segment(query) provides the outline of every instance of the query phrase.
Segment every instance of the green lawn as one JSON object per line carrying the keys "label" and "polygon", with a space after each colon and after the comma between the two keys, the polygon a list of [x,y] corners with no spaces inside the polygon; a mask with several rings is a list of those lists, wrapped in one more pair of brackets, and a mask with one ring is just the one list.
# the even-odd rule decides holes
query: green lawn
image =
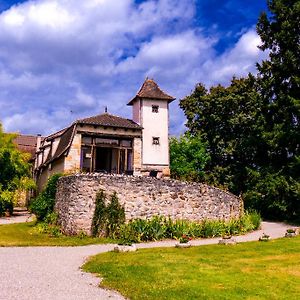
{"label": "green lawn", "polygon": [[134,253],[115,253],[111,252],[95,256],[82,267],[87,272],[98,273],[103,279],[101,286],[117,290],[131,299],[221,299],[300,299],[300,236],[295,238],[274,240],[267,242],[258,242],[244,243],[233,246],[214,245],[195,247],[189,249],[163,248],[138,250]]}
{"label": "green lawn", "polygon": [[35,222],[28,223],[23,223],[4,225],[0,225],[0,246],[64,246],[78,246],[92,244],[105,243],[110,242],[112,240],[87,237],[70,237],[66,236],[52,237],[47,234],[43,233],[39,233],[35,226]]}

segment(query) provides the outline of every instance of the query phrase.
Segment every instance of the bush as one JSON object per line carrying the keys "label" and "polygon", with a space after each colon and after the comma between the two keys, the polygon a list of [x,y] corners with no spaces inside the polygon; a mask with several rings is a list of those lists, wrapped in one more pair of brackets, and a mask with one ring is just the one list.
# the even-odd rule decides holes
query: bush
{"label": "bush", "polygon": [[96,205],[94,214],[92,222],[92,236],[97,237],[101,236],[104,237],[109,236],[115,238],[117,233],[120,229],[121,225],[125,223],[125,212],[124,208],[120,205],[116,192],[111,196],[109,204],[106,207],[106,195],[102,189],[96,194]]}
{"label": "bush", "polygon": [[1,191],[0,189],[0,216],[3,216],[7,210],[11,215],[13,212],[13,208],[14,192],[8,191],[9,190]]}
{"label": "bush", "polygon": [[45,219],[48,214],[52,213],[54,208],[55,202],[55,197],[58,179],[63,175],[61,174],[53,174],[48,180],[47,184],[45,188],[32,202],[29,207],[30,211],[35,214],[38,220],[41,221]]}
{"label": "bush", "polygon": [[261,216],[257,211],[253,210],[248,212],[248,215],[252,224],[253,224],[253,230],[256,230],[260,228],[262,219],[261,220]]}
{"label": "bush", "polygon": [[97,236],[101,236],[105,235],[105,230],[107,221],[105,200],[106,202],[106,196],[103,190],[100,190],[96,195],[96,201],[95,205],[96,205],[93,217],[92,224],[92,234],[95,238]]}
{"label": "bush", "polygon": [[62,235],[61,229],[59,225],[58,224],[58,217],[57,213],[53,212],[48,214],[47,214],[43,222],[41,222],[37,223],[36,228],[35,226],[37,232],[40,233],[47,234],[52,237],[57,237]]}
{"label": "bush", "polygon": [[110,236],[114,235],[119,229],[121,225],[125,223],[125,212],[124,208],[120,205],[116,192],[111,196],[110,202],[107,207],[106,209],[107,221],[107,226],[106,231],[107,231],[106,235]]}
{"label": "bush", "polygon": [[35,229],[38,233],[47,234],[51,237],[58,237],[62,235],[62,233],[60,227],[57,225],[49,224],[45,222],[40,222],[36,225]]}
{"label": "bush", "polygon": [[140,242],[140,239],[136,231],[131,227],[124,224],[120,226],[119,231],[119,237],[118,235],[119,240],[118,244],[121,245],[126,245],[130,246],[133,244],[131,243],[136,243]]}

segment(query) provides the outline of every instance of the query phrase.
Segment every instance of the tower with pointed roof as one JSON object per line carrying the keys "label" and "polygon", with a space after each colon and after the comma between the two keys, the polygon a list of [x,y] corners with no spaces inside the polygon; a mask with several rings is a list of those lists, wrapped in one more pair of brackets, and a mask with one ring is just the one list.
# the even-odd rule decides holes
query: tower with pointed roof
{"label": "tower with pointed roof", "polygon": [[169,103],[176,99],[163,91],[162,91],[156,82],[152,79],[146,78],[142,86],[136,95],[128,104],[128,105],[132,106],[133,114],[133,121],[139,124],[143,129],[142,134],[141,173],[160,176],[162,175],[169,176],[169,143],[168,138],[169,110]]}

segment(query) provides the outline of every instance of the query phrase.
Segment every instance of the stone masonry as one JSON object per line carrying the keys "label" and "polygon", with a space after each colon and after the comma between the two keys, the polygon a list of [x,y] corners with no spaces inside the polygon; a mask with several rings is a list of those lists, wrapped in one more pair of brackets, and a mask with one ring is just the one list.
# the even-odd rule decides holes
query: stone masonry
{"label": "stone masonry", "polygon": [[204,184],[194,183],[188,183],[176,180],[160,179],[148,177],[96,174],[78,174],[63,177],[59,179],[56,200],[55,209],[58,213],[60,222],[63,230],[66,234],[76,234],[82,232],[89,234],[91,233],[91,225],[95,207],[95,202],[96,194],[100,189],[104,190],[108,197],[116,192],[120,202],[124,206],[127,221],[132,219],[141,218],[145,219],[157,215],[169,216],[173,219],[186,219],[196,221],[200,221],[206,219],[222,219],[226,220],[238,217],[243,213],[243,201],[232,194]]}

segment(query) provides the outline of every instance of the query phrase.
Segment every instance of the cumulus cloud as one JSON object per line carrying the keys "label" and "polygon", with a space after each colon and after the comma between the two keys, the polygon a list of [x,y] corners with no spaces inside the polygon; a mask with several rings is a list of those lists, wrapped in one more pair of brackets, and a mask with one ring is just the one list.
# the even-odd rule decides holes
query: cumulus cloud
{"label": "cumulus cloud", "polygon": [[[205,35],[202,29],[194,26],[195,2],[188,0],[149,0],[138,4],[131,0],[88,0],[84,1],[70,0],[32,0],[12,7],[0,14],[0,117],[7,131],[16,131],[47,134],[66,126],[75,119],[103,112],[106,105],[111,113],[131,117],[130,109],[125,106],[128,100],[136,93],[146,76],[154,77],[164,90],[179,99],[191,92],[198,81],[210,85],[220,82],[226,84],[233,75],[243,75],[255,69],[254,63],[263,57],[257,48],[259,39],[254,30],[250,29],[244,33],[235,46],[218,55],[213,47],[219,37]],[[176,101],[171,107],[170,119],[172,133],[178,133],[183,129],[184,120]]]}

